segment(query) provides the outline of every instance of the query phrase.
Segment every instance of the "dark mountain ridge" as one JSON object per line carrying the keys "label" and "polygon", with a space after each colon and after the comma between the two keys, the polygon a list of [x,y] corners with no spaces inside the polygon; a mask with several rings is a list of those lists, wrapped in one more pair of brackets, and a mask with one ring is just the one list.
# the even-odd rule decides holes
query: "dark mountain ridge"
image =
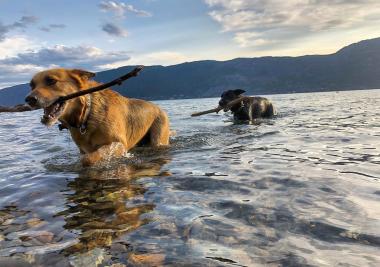
{"label": "dark mountain ridge", "polygon": [[[371,89],[380,88],[380,37],[355,43],[343,48],[334,54],[326,55],[311,55],[296,57],[271,57],[249,58],[238,58],[226,61],[216,61],[210,60],[190,62],[169,66],[147,66],[139,76],[128,81],[121,86],[113,88],[125,96],[153,100],[166,99],[216,97],[220,95],[222,91],[235,88],[245,89],[249,95],[277,94],[282,93]],[[22,102],[29,89],[27,83],[0,90],[0,105],[14,105]],[[135,66],[126,66],[120,68],[99,72],[95,79],[101,82],[107,82],[130,71]]]}

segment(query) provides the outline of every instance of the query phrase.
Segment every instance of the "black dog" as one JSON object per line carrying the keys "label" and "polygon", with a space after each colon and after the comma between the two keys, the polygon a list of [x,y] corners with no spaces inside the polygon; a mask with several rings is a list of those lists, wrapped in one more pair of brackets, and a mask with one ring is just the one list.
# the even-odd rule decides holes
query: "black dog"
{"label": "black dog", "polygon": [[[252,122],[258,118],[269,118],[276,115],[276,111],[272,103],[268,99],[261,97],[247,97],[237,104],[229,108],[233,114],[234,120],[239,121],[247,121]],[[232,101],[243,96],[240,95],[246,92],[240,89],[230,90],[223,92],[223,93],[219,102],[219,106],[224,108],[224,111],[227,112],[228,111],[227,104]]]}

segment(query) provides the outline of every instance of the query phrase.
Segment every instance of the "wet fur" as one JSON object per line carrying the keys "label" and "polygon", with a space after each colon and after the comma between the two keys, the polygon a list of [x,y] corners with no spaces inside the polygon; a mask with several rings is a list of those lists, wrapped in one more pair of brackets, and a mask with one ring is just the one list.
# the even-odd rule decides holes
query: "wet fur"
{"label": "wet fur", "polygon": [[[136,146],[143,139],[144,144],[155,147],[160,146],[164,146],[169,144],[169,120],[167,114],[154,104],[143,100],[126,98],[114,91],[108,89],[91,94],[91,107],[87,122],[87,128],[85,133],[81,134],[78,128],[72,127],[68,127],[71,134],[72,138],[78,147],[82,156],[82,164],[86,166],[91,165],[110,157],[121,156],[127,151]],[[32,81],[35,86],[30,95],[37,96],[39,107],[44,107],[50,103],[54,102],[58,97],[98,85],[98,83],[90,79],[94,74],[80,70],[55,69],[41,72],[35,75]],[[65,127],[74,125],[79,126],[84,119],[86,112],[86,96],[82,96],[68,101],[59,120]],[[55,78],[58,82],[53,85],[47,85],[45,81],[47,76]]]}
{"label": "wet fur", "polygon": [[[267,98],[261,97],[247,97],[239,103],[232,107],[230,109],[233,114],[235,121],[247,121],[252,122],[256,119],[261,118],[268,118],[273,117],[277,113],[273,105]],[[224,91],[218,104],[222,107],[226,106],[230,102],[234,100],[239,98],[246,91],[239,89],[235,90]]]}

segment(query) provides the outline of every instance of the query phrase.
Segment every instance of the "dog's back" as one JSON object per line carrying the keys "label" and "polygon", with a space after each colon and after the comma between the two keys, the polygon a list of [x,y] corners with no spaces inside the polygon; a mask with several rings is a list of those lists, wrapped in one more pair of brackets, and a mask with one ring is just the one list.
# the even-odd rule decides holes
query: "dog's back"
{"label": "dog's back", "polygon": [[243,100],[236,106],[231,108],[235,120],[251,120],[259,118],[268,118],[272,117],[277,114],[273,105],[267,98],[261,97],[248,97]]}

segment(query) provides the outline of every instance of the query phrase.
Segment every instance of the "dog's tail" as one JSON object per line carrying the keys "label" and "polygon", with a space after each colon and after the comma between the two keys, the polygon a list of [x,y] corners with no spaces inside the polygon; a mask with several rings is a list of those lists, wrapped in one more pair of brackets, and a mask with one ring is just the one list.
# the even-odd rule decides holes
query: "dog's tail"
{"label": "dog's tail", "polygon": [[277,115],[277,111],[275,107],[274,107],[272,103],[269,103],[266,113],[268,114],[265,114],[269,117],[275,116]]}

